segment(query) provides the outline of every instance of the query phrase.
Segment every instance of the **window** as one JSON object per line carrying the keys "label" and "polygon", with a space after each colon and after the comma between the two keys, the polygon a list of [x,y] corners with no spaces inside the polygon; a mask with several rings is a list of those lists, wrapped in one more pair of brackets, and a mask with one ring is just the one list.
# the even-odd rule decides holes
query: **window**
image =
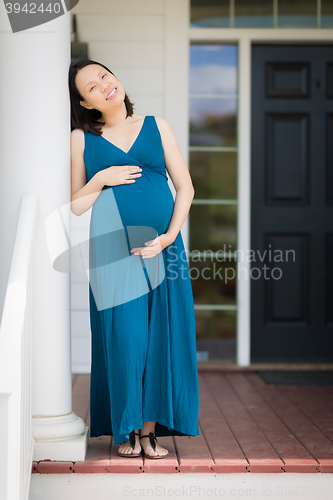
{"label": "window", "polygon": [[333,4],[332,0],[216,0],[191,0],[191,28],[198,28],[202,27],[207,28],[333,28]]}
{"label": "window", "polygon": [[190,106],[190,161],[189,167],[195,190],[195,194],[189,216],[190,231],[190,246],[189,261],[196,314],[198,350],[208,350],[211,357],[234,357],[234,345],[236,329],[236,268],[234,252],[237,248],[237,121],[238,99],[237,66],[237,45],[219,44],[199,44],[193,43],[190,47],[190,87],[189,92]]}

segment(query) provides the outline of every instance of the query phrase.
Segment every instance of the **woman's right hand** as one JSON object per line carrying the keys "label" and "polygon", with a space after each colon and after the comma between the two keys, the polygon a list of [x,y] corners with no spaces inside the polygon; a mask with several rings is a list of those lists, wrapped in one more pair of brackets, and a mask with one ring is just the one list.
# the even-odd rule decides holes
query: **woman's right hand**
{"label": "woman's right hand", "polygon": [[112,166],[102,170],[99,173],[100,178],[104,185],[109,186],[117,186],[117,185],[134,183],[136,178],[141,176],[142,168],[138,166],[127,165],[123,166]]}

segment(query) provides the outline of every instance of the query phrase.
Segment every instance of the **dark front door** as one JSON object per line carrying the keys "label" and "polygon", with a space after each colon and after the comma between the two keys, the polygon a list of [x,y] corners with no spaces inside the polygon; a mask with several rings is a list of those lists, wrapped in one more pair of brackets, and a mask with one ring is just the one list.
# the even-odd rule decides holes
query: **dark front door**
{"label": "dark front door", "polygon": [[252,49],[251,214],[251,319],[251,361],[333,361],[333,46],[255,45]]}

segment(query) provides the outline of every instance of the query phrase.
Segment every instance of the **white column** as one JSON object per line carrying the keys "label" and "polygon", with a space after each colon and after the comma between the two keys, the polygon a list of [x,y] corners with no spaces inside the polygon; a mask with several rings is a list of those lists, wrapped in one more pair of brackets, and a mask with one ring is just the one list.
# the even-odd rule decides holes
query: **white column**
{"label": "white column", "polygon": [[[22,194],[26,192],[35,192],[39,198],[39,208],[32,263],[33,289],[33,425],[35,441],[34,460],[48,459],[57,460],[84,460],[87,444],[87,430],[84,421],[72,412],[70,323],[70,274],[54,271],[48,252],[45,230],[45,221],[50,214],[70,202],[70,113],[68,87],[68,70],[70,62],[70,17],[69,13],[38,27],[13,34],[2,3],[1,7],[0,48],[1,71],[0,76],[0,106],[2,118],[0,141],[0,228],[1,240],[0,251],[1,265],[0,288],[1,312]],[[70,214],[68,210],[65,223],[69,223]]]}
{"label": "white column", "polygon": [[250,314],[251,310],[250,305],[251,294],[250,264],[248,257],[250,248],[251,214],[251,41],[249,37],[244,36],[239,39],[239,50],[238,63],[239,79],[238,140],[239,147],[238,150],[238,195],[237,250],[239,250],[239,257],[237,260],[237,270],[236,274],[238,278],[237,287],[237,331],[236,358],[238,366],[249,366],[251,362],[250,349],[251,349],[250,336]]}

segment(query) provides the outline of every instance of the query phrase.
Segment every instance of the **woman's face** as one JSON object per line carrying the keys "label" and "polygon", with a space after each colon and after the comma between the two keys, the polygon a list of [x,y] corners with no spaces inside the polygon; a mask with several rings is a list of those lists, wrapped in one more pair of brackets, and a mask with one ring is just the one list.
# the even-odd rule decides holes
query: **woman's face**
{"label": "woman's face", "polygon": [[[75,78],[75,83],[79,92],[84,99],[80,104],[88,109],[96,109],[103,113],[112,107],[122,105],[125,98],[125,90],[116,77],[101,66],[96,64],[90,64],[79,70]],[[114,91],[112,95],[109,94]]]}

